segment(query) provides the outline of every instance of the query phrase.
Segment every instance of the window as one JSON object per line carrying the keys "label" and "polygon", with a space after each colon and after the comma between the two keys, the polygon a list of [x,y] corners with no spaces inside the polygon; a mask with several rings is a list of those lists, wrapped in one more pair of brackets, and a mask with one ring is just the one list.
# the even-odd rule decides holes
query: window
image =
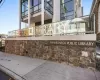
{"label": "window", "polygon": [[39,0],[34,0],[34,6],[35,6],[39,4]]}
{"label": "window", "polygon": [[51,0],[45,0],[45,5],[44,3],[45,7],[45,11],[46,9],[49,13],[53,14],[53,1]]}
{"label": "window", "polygon": [[61,0],[61,20],[69,19],[68,20],[75,18],[74,17],[74,0]]}
{"label": "window", "polygon": [[23,0],[22,3],[22,17],[25,17],[28,13],[28,0]]}
{"label": "window", "polygon": [[41,0],[32,0],[31,3],[32,1],[32,6],[36,6],[40,4],[41,4]]}

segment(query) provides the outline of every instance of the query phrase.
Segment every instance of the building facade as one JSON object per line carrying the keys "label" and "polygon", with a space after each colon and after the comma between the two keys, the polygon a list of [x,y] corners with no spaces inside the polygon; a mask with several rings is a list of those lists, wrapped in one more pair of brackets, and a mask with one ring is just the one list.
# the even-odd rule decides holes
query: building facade
{"label": "building facade", "polygon": [[83,16],[83,9],[81,4],[81,0],[19,0],[19,29],[21,29],[21,22],[23,22],[27,24],[28,24],[29,27],[32,27],[45,24],[49,23],[56,22],[64,20],[70,20],[77,17]]}
{"label": "building facade", "polygon": [[100,0],[93,0],[92,7],[91,8],[90,17],[95,16],[94,21],[95,21],[94,25],[95,23],[95,29],[96,27],[95,31],[97,34],[100,33]]}

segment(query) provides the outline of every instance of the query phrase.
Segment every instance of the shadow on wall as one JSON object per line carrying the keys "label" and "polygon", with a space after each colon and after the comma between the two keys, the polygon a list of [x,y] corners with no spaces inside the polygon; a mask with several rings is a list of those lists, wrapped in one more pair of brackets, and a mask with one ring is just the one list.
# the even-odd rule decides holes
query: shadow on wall
{"label": "shadow on wall", "polygon": [[96,44],[96,66],[97,70],[99,70],[100,72],[100,41],[97,41]]}
{"label": "shadow on wall", "polygon": [[3,52],[5,52],[5,47],[0,47],[0,51]]}

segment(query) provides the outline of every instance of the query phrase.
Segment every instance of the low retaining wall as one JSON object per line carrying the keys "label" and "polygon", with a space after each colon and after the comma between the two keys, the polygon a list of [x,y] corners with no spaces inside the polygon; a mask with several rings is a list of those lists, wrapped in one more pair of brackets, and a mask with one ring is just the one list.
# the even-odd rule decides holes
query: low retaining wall
{"label": "low retaining wall", "polygon": [[28,56],[34,58],[38,58],[46,60],[61,62],[65,62],[66,63],[74,66],[78,66],[83,68],[87,68],[90,67],[94,68],[96,67],[95,60],[95,41],[93,40],[94,41],[76,40],[21,40],[23,39],[17,40],[19,39],[15,40],[13,40],[9,39],[5,41],[6,45],[5,46],[5,51],[8,53],[24,56]]}

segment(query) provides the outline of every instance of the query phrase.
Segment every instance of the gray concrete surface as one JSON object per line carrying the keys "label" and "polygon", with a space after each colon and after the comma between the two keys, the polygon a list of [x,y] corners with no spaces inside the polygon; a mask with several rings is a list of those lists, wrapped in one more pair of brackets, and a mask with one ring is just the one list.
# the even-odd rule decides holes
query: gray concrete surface
{"label": "gray concrete surface", "polygon": [[6,72],[8,68],[9,72],[6,73],[10,74],[14,74],[11,76],[16,77],[16,75],[20,77],[22,78],[18,78],[16,79],[23,80],[100,80],[100,72],[93,71],[88,69],[85,69],[77,67],[73,67],[63,64],[61,64],[53,62],[46,61],[44,60],[36,59],[25,57],[9,54],[4,53],[0,52],[0,70],[2,66],[4,68],[2,68],[4,72]]}

